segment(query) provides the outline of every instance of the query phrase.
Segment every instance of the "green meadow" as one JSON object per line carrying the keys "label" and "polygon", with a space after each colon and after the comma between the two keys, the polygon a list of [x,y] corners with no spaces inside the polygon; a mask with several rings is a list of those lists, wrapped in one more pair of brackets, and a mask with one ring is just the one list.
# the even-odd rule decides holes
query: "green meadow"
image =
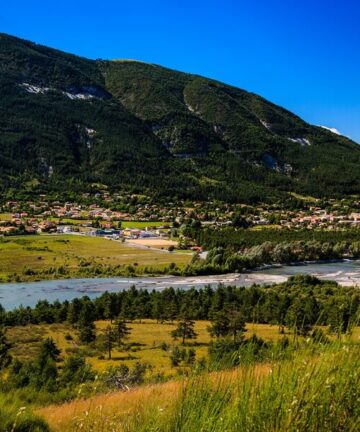
{"label": "green meadow", "polygon": [[25,281],[75,277],[114,276],[131,274],[158,273],[165,272],[167,267],[171,264],[176,267],[181,268],[191,261],[191,255],[174,252],[170,254],[166,251],[157,251],[152,249],[140,248],[117,241],[78,235],[36,235],[34,236],[12,236],[0,238],[0,278],[3,282],[10,281]]}

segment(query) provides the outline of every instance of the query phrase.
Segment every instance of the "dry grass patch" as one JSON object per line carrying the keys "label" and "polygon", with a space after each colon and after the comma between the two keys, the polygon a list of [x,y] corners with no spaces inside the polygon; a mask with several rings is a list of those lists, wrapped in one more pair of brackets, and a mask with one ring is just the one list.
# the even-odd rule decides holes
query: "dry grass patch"
{"label": "dry grass patch", "polygon": [[[53,432],[88,430],[106,431],[113,424],[116,431],[121,431],[120,422],[126,425],[126,417],[130,418],[136,414],[139,418],[144,417],[153,410],[166,414],[172,411],[188,381],[180,379],[160,384],[149,385],[133,389],[127,392],[117,392],[94,396],[88,399],[81,399],[64,404],[37,409],[37,413],[45,417]],[[210,376],[211,385],[215,388],[222,386],[228,386],[232,383],[250,376],[255,380],[267,375],[271,369],[270,364],[261,364],[253,367],[243,367],[228,371],[214,372],[203,377],[207,380]]]}
{"label": "dry grass patch", "polygon": [[137,246],[145,246],[162,249],[166,249],[170,246],[176,246],[177,242],[173,240],[164,239],[160,238],[141,238],[137,239],[134,239],[128,240],[128,243]]}

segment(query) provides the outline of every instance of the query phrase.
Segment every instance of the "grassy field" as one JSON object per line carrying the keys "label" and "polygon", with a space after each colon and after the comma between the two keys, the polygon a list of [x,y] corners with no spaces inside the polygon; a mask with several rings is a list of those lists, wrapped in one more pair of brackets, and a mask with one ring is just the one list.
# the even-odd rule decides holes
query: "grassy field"
{"label": "grassy field", "polygon": [[358,431],[360,426],[360,356],[359,345],[349,345],[336,342],[322,348],[321,355],[314,355],[311,346],[289,360],[245,366],[241,366],[235,369],[198,375],[185,379],[135,388],[128,392],[118,392],[96,395],[88,399],[80,399],[60,405],[55,405],[37,409],[38,413],[44,417],[54,432],[68,431],[105,432],[196,432],[201,431],[224,432],[234,432],[238,431],[255,432],[275,431],[280,432],[319,432]]}
{"label": "grassy field", "polygon": [[319,201],[320,200],[316,198],[311,196],[305,196],[298,193],[292,192],[288,193],[295,198],[305,201],[314,203]]}
{"label": "grassy field", "polygon": [[[162,324],[146,320],[141,323],[135,322],[127,324],[131,329],[131,334],[125,342],[129,345],[134,344],[129,350],[120,350],[114,347],[112,360],[108,360],[105,351],[95,347],[93,356],[86,356],[87,361],[98,371],[102,371],[111,365],[118,365],[122,363],[132,367],[138,361],[149,363],[154,368],[154,372],[160,372],[167,376],[174,375],[176,371],[170,364],[169,352],[163,350],[160,346],[164,342],[170,346],[179,345],[179,341],[174,342],[169,333],[175,328],[175,324],[166,323]],[[38,351],[41,341],[47,337],[52,337],[62,352],[63,358],[78,347],[76,331],[69,324],[54,324],[50,325],[34,325],[23,327],[13,327],[8,329],[8,339],[13,343],[12,354],[17,357],[28,360],[34,357]],[[193,344],[198,358],[206,356],[208,343],[210,339],[207,330],[208,322],[198,321],[195,327],[198,337]],[[98,321],[96,325],[98,335],[110,323],[105,321]],[[66,340],[65,336],[70,334],[74,340]],[[90,352],[85,346],[80,346],[86,353]],[[105,359],[98,359],[101,354],[105,355]],[[271,333],[268,328],[265,332]]]}
{"label": "grassy field", "polygon": [[61,219],[57,217],[50,217],[45,220],[53,221],[59,223],[60,221],[64,224],[75,225],[81,225],[91,223],[91,220],[85,219],[81,219],[65,218],[61,218]]}
{"label": "grassy field", "polygon": [[267,225],[257,225],[249,228],[249,230],[254,231],[270,230],[275,229],[280,229],[282,228],[278,225],[271,224]]}
{"label": "grassy field", "polygon": [[[128,351],[120,350],[114,347],[112,360],[98,358],[101,351],[92,356],[87,356],[87,361],[96,369],[101,371],[112,365],[117,365],[121,363],[131,366],[139,361],[149,363],[154,367],[154,371],[163,373],[167,376],[173,375],[176,371],[170,364],[169,353],[161,349],[160,345],[165,343],[170,346],[179,345],[179,341],[174,342],[169,333],[175,328],[175,324],[166,323],[162,324],[149,320],[145,320],[140,323],[136,321],[127,325],[131,328],[131,334],[125,343],[138,345]],[[35,356],[43,339],[47,337],[52,337],[62,352],[64,357],[78,346],[76,332],[69,324],[52,324],[50,325],[34,325],[23,327],[12,327],[8,329],[8,338],[13,345],[12,354],[25,360],[29,360]],[[207,352],[207,344],[211,340],[207,331],[208,321],[197,321],[195,327],[198,337],[192,344],[198,358],[206,356]],[[265,325],[249,325],[249,327],[268,340],[278,339],[277,327]],[[96,325],[98,334],[108,325],[108,321],[98,321]],[[67,340],[65,336],[70,334],[74,340]]]}
{"label": "grassy field", "polygon": [[[100,357],[107,354],[98,347],[78,345],[76,331],[68,324],[36,325],[9,328],[6,335],[13,346],[11,351],[14,356],[29,360],[37,355],[41,341],[46,337],[52,337],[61,351],[62,360],[78,349],[82,350],[87,360],[100,375],[108,366],[124,364],[131,366],[140,361],[152,365],[151,376],[161,375],[168,380],[162,383],[142,385],[127,391],[110,391],[105,394],[98,394],[95,389],[83,399],[80,390],[77,399],[63,404],[44,407],[36,406],[34,410],[48,422],[53,432],[71,431],[104,432],[163,432],[232,431],[284,431],[317,432],[356,431],[359,425],[358,406],[360,382],[360,327],[354,328],[351,336],[343,336],[341,340],[331,335],[329,344],[313,346],[311,340],[301,339],[301,348],[291,357],[282,359],[269,357],[264,363],[254,362],[233,369],[201,374],[186,378],[178,373],[185,367],[171,367],[170,350],[181,342],[172,340],[170,332],[175,328],[175,324],[144,320],[130,323],[131,333],[126,342],[130,348],[122,350],[114,349],[112,361]],[[206,357],[210,337],[207,331],[208,321],[197,321],[194,326],[199,338],[186,345],[195,349],[197,358]],[[255,334],[267,341],[275,341],[282,337],[276,325],[247,324],[246,338]],[[97,321],[96,326],[98,336],[107,325],[108,321]],[[291,341],[294,335],[287,333]],[[167,349],[160,348],[166,343]]]}
{"label": "grassy field", "polygon": [[[175,345],[179,345],[180,341],[173,341],[169,332],[175,329],[175,324],[165,323],[161,324],[151,320],[144,320],[140,323],[136,322],[127,324],[131,329],[131,333],[125,344],[135,345],[128,350],[120,350],[114,347],[112,360],[107,360],[105,352],[95,348],[92,356],[87,355],[87,360],[97,371],[102,371],[111,365],[117,365],[123,363],[131,367],[138,361],[149,363],[152,367],[155,373],[162,373],[167,377],[176,374],[176,369],[172,368],[170,362],[169,351],[164,351],[160,346],[166,342],[170,349]],[[13,345],[12,354],[27,361],[37,354],[41,341],[47,337],[53,338],[57,345],[61,349],[63,358],[78,347],[76,331],[69,324],[55,324],[47,325],[34,325],[23,327],[10,327],[7,334],[10,341]],[[210,338],[207,328],[210,322],[204,321],[196,321],[195,327],[198,337],[189,343],[195,350],[197,359],[207,356],[207,348]],[[247,324],[247,337],[255,333],[266,341],[276,341],[281,337],[276,326],[261,324]],[[108,321],[98,321],[96,325],[98,335],[108,325]],[[65,335],[71,335],[73,340],[67,340]],[[105,354],[105,359],[98,359],[101,354]],[[86,349],[85,354],[90,350]]]}
{"label": "grassy field", "polygon": [[12,218],[12,214],[10,213],[0,213],[0,221],[10,221]]}
{"label": "grassy field", "polygon": [[[123,243],[92,237],[73,235],[42,235],[40,236],[17,236],[0,238],[0,278],[4,281],[9,280],[15,272],[21,280],[51,279],[52,278],[86,276],[86,268],[92,266],[100,266],[107,271],[106,275],[111,275],[111,266],[134,266],[136,271],[140,273],[148,266],[155,270],[162,270],[172,262],[181,267],[187,264],[192,259],[189,255],[178,253],[171,253],[143,248],[139,248]],[[56,269],[60,267],[66,268],[63,275],[57,271],[51,273],[46,271],[52,267]]]}
{"label": "grassy field", "polygon": [[159,227],[165,225],[163,224],[167,225],[166,224],[165,222],[151,221],[143,221],[145,222],[139,221],[122,221],[121,227],[124,228],[144,229],[147,227]]}
{"label": "grassy field", "polygon": [[[155,409],[161,412],[168,412],[175,409],[186,383],[182,380],[172,380],[164,383],[138,387],[128,392],[113,392],[94,396],[88,399],[82,399],[56,406],[51,406],[38,409],[38,413],[46,419],[54,432],[86,430],[107,431],[111,423],[113,431],[128,431],[137,432],[137,428],[127,429],[130,425],[125,426],[123,419],[128,416],[139,415],[143,420],[147,409],[149,414]],[[214,382],[223,381],[230,382],[245,377],[244,369],[239,368],[235,370],[212,373],[211,378]],[[266,376],[269,372],[270,364],[258,364],[254,370],[254,376],[259,377]],[[150,428],[146,432],[154,430]]]}
{"label": "grassy field", "polygon": [[[173,346],[180,346],[180,341],[174,341],[170,334],[175,327],[175,323],[158,323],[152,320],[143,320],[141,323],[137,321],[127,324],[131,329],[131,333],[126,341],[129,348],[120,350],[115,346],[112,355],[112,360],[107,359],[106,352],[97,346],[91,349],[84,346],[78,345],[76,331],[68,324],[34,325],[23,327],[10,327],[7,334],[10,341],[13,345],[12,350],[13,355],[22,359],[28,360],[34,357],[38,351],[41,341],[47,337],[52,337],[61,350],[63,359],[77,348],[83,349],[87,360],[95,369],[101,372],[111,365],[125,364],[132,367],[138,361],[151,364],[154,373],[162,373],[166,378],[177,374],[176,368],[171,367],[170,358],[170,351]],[[190,341],[188,345],[195,349],[197,359],[207,356],[207,348],[210,338],[207,328],[210,322],[204,321],[196,321],[195,330],[198,335],[197,339]],[[278,332],[278,326],[265,324],[247,324],[246,337],[250,337],[254,334],[266,341],[276,341],[284,336]],[[352,341],[360,344],[360,327],[355,327],[352,336]],[[96,321],[97,335],[110,323],[108,321]],[[168,351],[161,348],[164,343],[168,345]],[[72,340],[66,339],[66,335],[72,335]],[[104,359],[99,358],[103,353]],[[286,335],[291,337],[290,333]]]}

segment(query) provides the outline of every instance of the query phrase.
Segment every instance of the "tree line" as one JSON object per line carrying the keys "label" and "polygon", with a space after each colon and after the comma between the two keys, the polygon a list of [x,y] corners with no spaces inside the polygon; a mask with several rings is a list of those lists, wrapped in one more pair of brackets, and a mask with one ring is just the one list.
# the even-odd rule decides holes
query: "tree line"
{"label": "tree line", "polygon": [[161,291],[136,289],[133,285],[129,290],[112,293],[107,292],[92,300],[87,296],[69,301],[49,303],[46,299],[39,301],[35,307],[21,307],[6,312],[2,307],[0,313],[0,325],[11,326],[45,323],[57,323],[66,322],[78,326],[83,339],[91,338],[91,323],[97,320],[106,320],[115,321],[119,327],[132,320],[153,319],[159,322],[175,322],[185,316],[194,320],[212,320],[215,315],[221,313],[229,315],[233,310],[242,314],[243,320],[247,322],[275,324],[282,326],[293,323],[300,326],[309,325],[328,325],[336,331],[345,331],[358,321],[360,308],[360,293],[356,288],[339,286],[336,282],[322,281],[314,277],[297,275],[289,278],[287,282],[270,286],[262,286],[254,285],[249,288],[219,285],[216,289],[207,286],[202,289],[192,288],[188,290],[168,288]]}

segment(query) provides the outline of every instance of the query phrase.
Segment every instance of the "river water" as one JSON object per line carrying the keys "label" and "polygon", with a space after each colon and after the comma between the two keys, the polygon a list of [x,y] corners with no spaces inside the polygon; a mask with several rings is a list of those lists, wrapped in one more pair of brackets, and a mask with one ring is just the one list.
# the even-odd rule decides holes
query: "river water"
{"label": "river water", "polygon": [[220,283],[231,285],[248,287],[255,283],[260,284],[271,284],[285,281],[289,276],[297,274],[311,274],[323,279],[332,280],[344,285],[360,285],[360,260],[355,261],[348,261],[286,266],[264,269],[247,273],[210,276],[184,277],[167,276],[163,277],[150,277],[128,278],[117,277],[113,278],[71,279],[24,283],[8,283],[0,284],[0,303],[5,309],[10,310],[21,305],[26,306],[34,306],[38,300],[46,299],[50,302],[57,300],[63,301],[86,295],[91,298],[95,298],[105,291],[114,292],[127,289],[134,285],[139,289],[160,290],[171,286],[175,288],[188,289],[192,287],[201,288],[208,284],[215,288]]}

